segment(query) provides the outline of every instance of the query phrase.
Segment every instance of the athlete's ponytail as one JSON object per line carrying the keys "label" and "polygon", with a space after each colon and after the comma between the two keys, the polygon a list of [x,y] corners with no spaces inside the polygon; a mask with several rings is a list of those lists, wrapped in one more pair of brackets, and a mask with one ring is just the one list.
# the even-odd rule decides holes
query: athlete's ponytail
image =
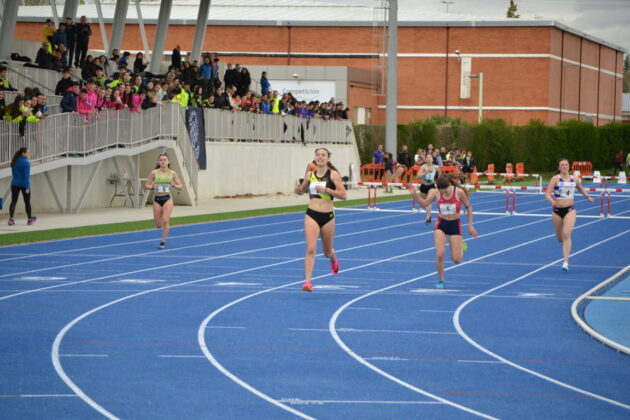
{"label": "athlete's ponytail", "polygon": [[461,185],[461,180],[464,176],[462,172],[458,171],[454,171],[447,174],[446,176],[449,180],[451,184],[452,185],[462,190],[467,196],[469,195],[469,191]]}

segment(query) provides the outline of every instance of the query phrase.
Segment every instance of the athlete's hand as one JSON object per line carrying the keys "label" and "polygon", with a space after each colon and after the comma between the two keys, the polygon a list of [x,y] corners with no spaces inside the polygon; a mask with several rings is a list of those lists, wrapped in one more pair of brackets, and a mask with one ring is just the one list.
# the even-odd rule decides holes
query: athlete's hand
{"label": "athlete's hand", "polygon": [[586,199],[591,203],[593,203],[595,201],[593,197],[590,196]]}
{"label": "athlete's hand", "polygon": [[317,185],[316,188],[315,188],[318,193],[325,193],[327,187],[319,185]]}
{"label": "athlete's hand", "polygon": [[304,192],[301,187],[301,184],[298,184],[295,188],[295,193],[298,195],[302,195]]}
{"label": "athlete's hand", "polygon": [[469,232],[472,237],[478,237],[478,234],[473,225],[469,226]]}

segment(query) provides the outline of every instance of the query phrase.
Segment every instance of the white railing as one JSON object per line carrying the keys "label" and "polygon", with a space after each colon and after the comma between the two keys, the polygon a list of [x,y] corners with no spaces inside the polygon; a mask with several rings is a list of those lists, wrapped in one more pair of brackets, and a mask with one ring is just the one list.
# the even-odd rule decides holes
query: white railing
{"label": "white railing", "polygon": [[205,109],[205,135],[207,140],[220,141],[256,141],[310,143],[308,142],[347,144],[354,144],[354,138],[352,134],[352,122],[348,120],[324,120],[315,118],[309,119],[292,116],[287,116],[264,114],[257,114],[246,112],[234,112],[225,110]]}
{"label": "white railing", "polygon": [[8,64],[9,72],[9,80],[12,86],[20,91],[23,91],[25,87],[36,87],[46,94],[54,94],[57,83],[61,78],[61,73],[55,71],[33,67],[25,67],[20,63],[12,62]]}

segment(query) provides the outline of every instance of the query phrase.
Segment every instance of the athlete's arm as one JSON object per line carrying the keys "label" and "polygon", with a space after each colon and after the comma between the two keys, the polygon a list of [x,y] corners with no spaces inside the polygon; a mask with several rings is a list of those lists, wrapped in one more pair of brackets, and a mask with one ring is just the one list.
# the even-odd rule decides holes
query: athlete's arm
{"label": "athlete's arm", "polygon": [[546,200],[550,202],[554,207],[556,203],[556,202],[554,198],[552,197],[552,193],[557,183],[557,175],[553,176],[547,186],[547,189],[545,195]]}
{"label": "athlete's arm", "polygon": [[183,188],[182,184],[181,184],[178,176],[176,172],[173,172],[173,177],[171,182],[171,186],[181,191]]}
{"label": "athlete's arm", "polygon": [[410,183],[406,185],[408,190],[416,200],[417,200],[421,207],[426,207],[430,205],[437,197],[439,193],[437,189],[430,189],[425,200],[418,195],[416,188],[416,184],[412,184]]}
{"label": "athlete's arm", "polygon": [[346,200],[347,196],[346,190],[341,177],[337,171],[331,171],[331,179],[335,185],[336,189],[326,188],[322,192],[329,194],[335,198],[342,200]]}
{"label": "athlete's arm", "polygon": [[154,187],[153,182],[155,178],[156,174],[156,170],[153,170],[149,175],[146,182],[145,183],[144,188],[147,189],[153,189]]}
{"label": "athlete's arm", "polygon": [[472,206],[465,191],[464,191],[457,187],[456,193],[458,194],[458,198],[462,203],[466,209],[467,217],[467,222],[470,235],[474,237],[478,236],[477,232],[473,225],[473,211]]}
{"label": "athlete's arm", "polygon": [[297,195],[301,195],[305,193],[308,189],[310,183],[310,179],[312,172],[310,171],[306,173],[302,183],[295,188],[295,192]]}
{"label": "athlete's arm", "polygon": [[589,202],[593,203],[594,201],[594,199],[590,196],[586,190],[582,185],[580,180],[578,178],[576,181],[576,187],[580,192]]}

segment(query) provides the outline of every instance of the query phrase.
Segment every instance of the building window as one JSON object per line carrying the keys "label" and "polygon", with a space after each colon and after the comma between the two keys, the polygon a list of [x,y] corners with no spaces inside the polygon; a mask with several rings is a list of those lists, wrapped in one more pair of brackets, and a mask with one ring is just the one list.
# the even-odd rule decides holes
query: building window
{"label": "building window", "polygon": [[354,111],[355,119],[355,123],[358,124],[371,124],[371,119],[372,113],[371,108],[367,107],[355,107],[355,113]]}

